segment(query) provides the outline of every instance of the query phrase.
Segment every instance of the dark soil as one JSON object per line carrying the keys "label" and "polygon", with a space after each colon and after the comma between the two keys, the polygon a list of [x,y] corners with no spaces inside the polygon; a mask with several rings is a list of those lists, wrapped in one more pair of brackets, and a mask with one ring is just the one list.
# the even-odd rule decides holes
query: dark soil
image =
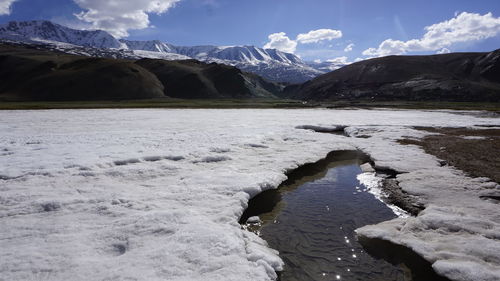
{"label": "dark soil", "polygon": [[382,183],[382,187],[387,196],[384,200],[387,204],[391,204],[396,206],[404,210],[413,216],[417,216],[425,207],[424,205],[419,202],[417,197],[409,194],[400,188],[396,179],[392,178],[385,178]]}
{"label": "dark soil", "polygon": [[[443,160],[441,164],[453,166],[465,172],[472,177],[487,177],[500,184],[500,153],[500,129],[481,129],[459,128],[440,128],[418,127],[416,129],[427,131],[433,133],[438,133],[438,135],[431,135],[418,140],[406,138],[398,141],[399,143],[407,145],[411,144],[420,146],[424,149],[426,153],[433,155]],[[480,139],[468,139],[465,137],[483,137]]]}

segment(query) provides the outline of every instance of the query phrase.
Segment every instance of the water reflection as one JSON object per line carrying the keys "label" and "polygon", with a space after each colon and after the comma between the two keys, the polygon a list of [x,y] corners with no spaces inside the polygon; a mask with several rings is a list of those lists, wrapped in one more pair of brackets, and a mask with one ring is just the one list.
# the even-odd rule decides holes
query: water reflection
{"label": "water reflection", "polygon": [[295,280],[411,280],[409,272],[402,267],[394,266],[383,260],[376,259],[367,254],[356,239],[354,230],[359,227],[395,218],[395,214],[384,204],[367,192],[367,188],[359,183],[356,177],[361,171],[359,164],[367,160],[364,156],[352,151],[329,155],[329,159],[318,166],[311,165],[293,175],[278,190],[268,191],[253,199],[253,203],[242,218],[242,222],[252,215],[260,214],[261,223],[247,225],[249,229],[257,232],[269,243],[271,247],[280,251],[280,255],[285,262],[285,269],[280,275],[280,280],[286,281]]}

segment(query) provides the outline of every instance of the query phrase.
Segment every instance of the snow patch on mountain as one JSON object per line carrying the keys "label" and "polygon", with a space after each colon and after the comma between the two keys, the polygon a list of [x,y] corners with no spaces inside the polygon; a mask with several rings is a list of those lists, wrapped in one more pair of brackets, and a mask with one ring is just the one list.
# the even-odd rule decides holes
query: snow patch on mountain
{"label": "snow patch on mountain", "polygon": [[190,57],[174,53],[162,52],[149,51],[139,50],[133,50],[132,53],[139,58],[164,59],[162,60],[188,60],[193,58],[190,58]]}
{"label": "snow patch on mountain", "polygon": [[160,40],[140,41],[120,40],[120,41],[127,49],[136,50],[155,52],[164,53],[175,53],[174,48],[176,48],[172,45],[158,41]]}
{"label": "snow patch on mountain", "polygon": [[325,62],[318,61],[314,61],[312,62],[306,62],[306,64],[312,68],[317,70],[323,73],[325,73],[333,71],[349,64],[335,61],[323,61]]}

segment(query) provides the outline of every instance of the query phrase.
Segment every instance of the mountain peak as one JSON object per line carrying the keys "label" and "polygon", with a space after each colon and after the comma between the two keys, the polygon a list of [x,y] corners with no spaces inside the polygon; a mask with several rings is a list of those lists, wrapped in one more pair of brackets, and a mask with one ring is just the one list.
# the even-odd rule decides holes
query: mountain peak
{"label": "mountain peak", "polygon": [[122,44],[115,38],[107,32],[100,30],[78,30],[66,27],[50,21],[42,20],[34,20],[32,21],[12,21],[6,24],[0,26],[0,38],[24,41],[58,42],[71,44],[80,46],[102,48],[121,48]]}

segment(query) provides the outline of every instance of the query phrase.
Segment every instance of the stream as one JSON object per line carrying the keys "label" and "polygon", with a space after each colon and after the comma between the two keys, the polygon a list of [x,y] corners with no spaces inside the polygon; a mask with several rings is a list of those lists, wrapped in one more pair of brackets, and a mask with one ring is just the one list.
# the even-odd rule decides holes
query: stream
{"label": "stream", "polygon": [[[356,178],[361,172],[360,164],[367,162],[367,156],[357,151],[339,151],[331,153],[324,159],[312,164],[307,164],[288,174],[288,180],[281,184],[278,189],[265,191],[252,199],[240,222],[249,230],[255,232],[268,242],[270,247],[279,251],[285,263],[284,271],[279,273],[279,279],[283,281],[302,280],[357,280],[361,281],[372,280],[412,280],[410,271],[403,265],[395,266],[382,259],[377,259],[368,254],[357,240],[354,230],[360,227],[396,218],[392,210],[372,195]],[[260,221],[256,221],[256,216],[260,216]]]}

